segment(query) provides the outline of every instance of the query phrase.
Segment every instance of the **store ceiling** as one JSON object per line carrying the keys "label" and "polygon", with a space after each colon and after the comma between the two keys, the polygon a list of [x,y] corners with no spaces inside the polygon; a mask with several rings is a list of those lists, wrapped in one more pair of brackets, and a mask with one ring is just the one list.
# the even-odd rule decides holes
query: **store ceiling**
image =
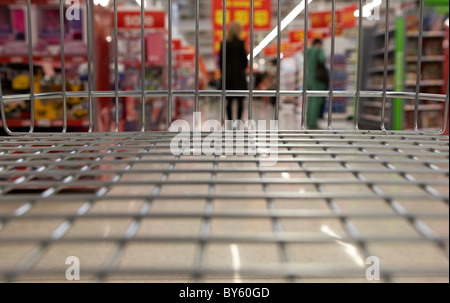
{"label": "store ceiling", "polygon": [[[174,22],[175,36],[182,38],[190,45],[195,45],[195,0],[173,0],[174,8]],[[211,28],[211,15],[212,9],[211,4],[212,0],[200,0],[200,26],[199,37],[201,53],[206,62],[207,68],[211,70],[215,68],[213,53],[213,40]],[[283,18],[296,6],[302,1],[300,0],[280,0],[282,10],[281,14]],[[312,10],[329,10],[331,7],[331,0],[315,0],[308,6]],[[167,10],[168,0],[146,0],[150,6],[163,7]],[[277,12],[278,2],[275,0],[273,2],[273,27],[276,26],[278,10]],[[350,3],[359,3],[359,0],[337,0],[337,7],[347,6]],[[291,23],[290,27],[303,27],[303,18],[299,17]],[[118,0],[124,4],[138,6],[136,0]],[[255,38],[261,41],[267,34],[267,32],[257,32]],[[409,0],[391,0],[392,7],[401,2],[405,2]],[[286,29],[283,33],[283,38],[288,38]],[[368,3],[373,0],[363,0],[363,4]]]}

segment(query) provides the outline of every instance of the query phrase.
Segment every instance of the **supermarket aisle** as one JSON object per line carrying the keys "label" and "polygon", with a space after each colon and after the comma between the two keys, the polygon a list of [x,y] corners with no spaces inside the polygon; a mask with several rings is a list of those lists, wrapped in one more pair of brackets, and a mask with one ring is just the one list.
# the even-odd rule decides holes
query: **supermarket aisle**
{"label": "supermarket aisle", "polygon": [[[301,108],[292,103],[281,104],[280,110],[279,129],[282,130],[301,130]],[[253,118],[255,121],[264,120],[269,121],[275,118],[275,108],[270,104],[261,100],[255,99],[253,102]],[[200,110],[202,113],[202,120],[205,121],[211,119],[215,119],[220,120],[220,108],[221,104],[220,99],[216,100],[212,99],[200,103]],[[346,114],[333,114],[333,127],[337,130],[351,130],[355,128],[352,122],[348,120]],[[323,119],[319,120],[319,128],[325,131],[328,127],[328,114],[326,113]],[[248,102],[247,98],[244,102],[244,111],[243,116],[248,118]],[[184,119],[192,124],[192,115],[185,115],[183,119]],[[235,103],[234,109],[235,113],[237,110],[236,105]]]}

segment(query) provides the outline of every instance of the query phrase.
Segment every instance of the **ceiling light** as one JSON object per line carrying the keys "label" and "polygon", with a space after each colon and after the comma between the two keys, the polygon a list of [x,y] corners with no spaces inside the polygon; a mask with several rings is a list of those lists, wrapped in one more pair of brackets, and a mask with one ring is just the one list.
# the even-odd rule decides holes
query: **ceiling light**
{"label": "ceiling light", "polygon": [[[298,5],[282,20],[281,25],[281,32],[305,9],[305,0],[301,0],[303,1]],[[253,55],[254,59],[267,45],[269,45],[271,41],[277,37],[278,33],[278,26],[277,26],[264,38],[258,46],[254,48]],[[309,4],[314,0],[308,0],[308,4]],[[249,54],[248,59],[250,59],[250,55]]]}
{"label": "ceiling light", "polygon": [[[141,0],[135,0],[138,5],[141,6]],[[144,0],[144,7],[147,8],[148,4],[147,6],[147,2],[148,1]]]}
{"label": "ceiling light", "polygon": [[110,0],[94,0],[94,4],[97,5],[99,5],[103,7],[107,7],[109,4]]}
{"label": "ceiling light", "polygon": [[[382,5],[382,0],[375,0],[370,3],[365,5],[363,8],[363,17],[365,17],[366,18],[371,16],[374,9]],[[359,10],[357,10],[354,12],[354,16],[358,18],[359,16]]]}

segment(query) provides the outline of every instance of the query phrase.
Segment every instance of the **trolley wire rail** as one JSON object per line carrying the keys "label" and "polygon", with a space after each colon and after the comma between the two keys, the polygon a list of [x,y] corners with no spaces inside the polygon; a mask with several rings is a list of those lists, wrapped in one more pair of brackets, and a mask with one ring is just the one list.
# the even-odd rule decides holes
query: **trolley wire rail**
{"label": "trolley wire rail", "polygon": [[[88,33],[89,83],[87,92],[59,92],[13,96],[0,95],[0,102],[3,125],[9,136],[0,138],[0,281],[63,280],[66,269],[65,261],[68,256],[78,256],[82,263],[81,272],[83,280],[102,281],[263,281],[366,281],[366,258],[373,256],[380,258],[382,281],[448,281],[449,211],[449,138],[437,133],[414,131],[393,132],[385,129],[384,115],[387,98],[416,99],[416,110],[421,99],[445,102],[448,116],[449,96],[388,91],[374,92],[361,91],[360,82],[355,92],[281,91],[279,86],[273,91],[240,91],[210,91],[199,91],[197,80],[195,91],[174,91],[171,80],[167,91],[119,91],[116,80],[115,92],[94,91],[92,71],[92,33]],[[249,98],[249,119],[252,118],[252,98],[259,96],[273,96],[277,98],[275,117],[279,117],[280,97],[285,96],[303,96],[305,109],[307,96],[356,97],[358,105],[362,97],[384,98],[379,131],[359,131],[357,116],[354,131],[333,130],[331,112],[328,131],[307,131],[303,115],[302,130],[267,132],[267,136],[276,133],[277,143],[257,145],[255,155],[226,156],[214,155],[174,156],[169,146],[176,133],[153,132],[121,133],[96,133],[93,108],[96,97],[114,97],[116,101],[123,96],[141,97],[143,105],[146,97],[163,96],[169,98],[168,121],[172,122],[172,98],[176,96],[195,96],[196,110],[201,96],[221,96],[221,119],[225,123],[224,104],[226,96],[245,96]],[[68,133],[65,114],[63,132],[58,134],[36,133],[31,122],[30,133],[14,133],[8,128],[4,108],[5,102],[16,100],[54,99],[63,97],[63,102],[73,96],[90,98],[90,127],[88,133]],[[251,133],[246,132],[230,141],[222,139],[222,155],[227,147],[251,146]],[[277,163],[272,167],[262,166],[267,148],[277,148]],[[196,49],[199,45],[199,0],[196,0]],[[280,43],[281,14],[278,14],[278,47]],[[87,14],[92,15],[92,1],[86,1]],[[190,147],[196,148],[193,134],[189,134]],[[172,27],[169,21],[169,46],[172,38]],[[31,1],[27,0],[27,10],[29,19]],[[305,17],[309,6],[304,4]],[[143,55],[145,42],[141,38]]]}

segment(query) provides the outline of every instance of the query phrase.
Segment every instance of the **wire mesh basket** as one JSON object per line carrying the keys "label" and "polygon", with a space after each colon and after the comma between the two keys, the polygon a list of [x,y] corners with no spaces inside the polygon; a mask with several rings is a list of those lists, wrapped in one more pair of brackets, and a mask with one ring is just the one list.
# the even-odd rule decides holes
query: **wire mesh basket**
{"label": "wire mesh basket", "polygon": [[[375,259],[381,264],[380,279],[384,282],[413,281],[448,281],[449,211],[449,138],[442,135],[448,125],[432,134],[418,129],[419,102],[425,99],[444,103],[447,122],[449,96],[420,93],[420,78],[415,92],[388,92],[386,80],[381,91],[362,91],[361,80],[362,51],[358,57],[357,87],[355,91],[333,91],[331,82],[331,91],[281,91],[280,86],[280,68],[277,74],[277,88],[273,91],[239,91],[199,89],[199,51],[195,57],[195,91],[174,90],[169,67],[168,89],[163,91],[120,91],[118,83],[118,56],[115,57],[115,91],[96,91],[93,77],[93,34],[88,29],[88,90],[79,92],[58,91],[36,94],[33,89],[24,95],[0,95],[2,122],[7,135],[0,138],[0,280],[9,282],[24,281],[66,281],[67,259],[72,256],[79,258],[82,281],[218,282],[277,282],[368,281],[367,271]],[[316,131],[306,129],[306,110],[302,114],[301,130],[246,131],[226,137],[230,132],[224,129],[217,132],[222,147],[215,153],[198,152],[199,142],[204,142],[211,133],[197,133],[200,121],[194,121],[195,131],[183,134],[189,153],[174,154],[172,144],[179,132],[147,132],[144,125],[141,132],[119,132],[119,97],[141,97],[143,105],[148,97],[163,96],[168,98],[168,122],[172,123],[172,99],[177,96],[195,97],[195,111],[199,112],[199,97],[210,96],[221,98],[221,124],[225,124],[225,99],[230,96],[243,96],[249,99],[249,120],[252,120],[252,101],[255,96],[276,96],[275,120],[279,119],[280,99],[285,96],[302,97],[303,109],[307,107],[307,97],[355,97],[357,113],[361,97],[373,97],[383,99],[379,130],[360,130],[358,113],[353,131],[333,129],[332,105],[330,109],[328,130]],[[41,133],[34,130],[34,104],[36,99],[49,100],[61,98],[64,106],[63,130],[59,133]],[[415,131],[390,131],[384,126],[386,103],[394,97],[415,100]],[[66,98],[83,97],[89,99],[89,132],[67,132]],[[15,100],[28,100],[32,111],[29,131],[24,133],[13,132],[8,126],[4,105]],[[96,132],[94,102],[101,97],[116,98],[116,132]],[[168,0],[168,65],[172,66],[172,0]],[[276,1],[278,8],[278,63],[281,59],[281,1]],[[195,5],[196,49],[199,49],[199,0]],[[239,147],[254,148],[254,153],[227,155],[226,149],[233,151]],[[86,2],[88,28],[92,28],[93,1]],[[265,162],[270,149],[276,150],[277,161],[268,167]],[[114,1],[114,41],[117,49],[117,1]],[[33,50],[29,47],[30,80],[33,84]],[[262,134],[270,138],[262,145],[254,144],[255,138]],[[303,1],[302,9],[307,31],[308,5]],[[144,2],[141,3],[141,32],[144,36]],[[27,0],[27,22],[30,31],[31,1]],[[63,14],[65,1],[61,1],[61,38],[64,32]],[[385,51],[384,74],[386,79],[388,67],[386,46]],[[363,33],[363,16],[359,20],[359,36]],[[417,66],[421,66],[422,57],[419,49]],[[63,74],[65,70],[65,56],[61,55]],[[332,60],[336,35],[332,35]],[[142,36],[142,55],[144,59],[145,43]],[[331,4],[334,13],[337,2],[333,0]],[[250,67],[255,62],[250,51]],[[251,26],[250,41],[255,39]],[[363,48],[363,40],[359,39],[359,49]],[[33,37],[28,35],[28,42],[31,46]],[[419,41],[424,33],[420,26]],[[62,37],[61,46],[64,55],[64,41]],[[386,24],[391,23],[386,13]],[[333,75],[333,60],[330,66]]]}

